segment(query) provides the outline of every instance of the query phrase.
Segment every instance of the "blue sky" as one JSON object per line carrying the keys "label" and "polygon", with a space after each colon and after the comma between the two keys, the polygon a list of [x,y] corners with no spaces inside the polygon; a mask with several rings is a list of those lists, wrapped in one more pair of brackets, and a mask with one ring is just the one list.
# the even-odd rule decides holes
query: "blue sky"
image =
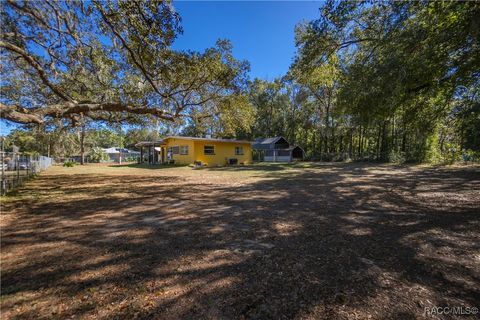
{"label": "blue sky", "polygon": [[[313,1],[179,1],[174,1],[174,5],[182,18],[183,34],[178,37],[174,44],[174,49],[201,51],[209,47],[214,46],[217,39],[228,39],[232,42],[234,55],[237,59],[248,60],[251,66],[250,77],[271,80],[286,73],[295,54],[294,33],[295,25],[303,21],[309,21],[319,17],[319,8],[323,2]],[[0,135],[8,134],[16,126],[11,124],[7,125],[6,121],[0,119]]]}
{"label": "blue sky", "polygon": [[294,34],[295,25],[302,21],[309,21],[319,17],[319,8],[322,3],[313,1],[210,1],[174,1],[174,5],[182,18],[184,33],[177,38],[174,44],[174,48],[202,51],[206,48],[213,46],[218,38],[228,39],[232,42],[234,54],[237,59],[247,59],[251,65],[251,78],[256,77],[271,80],[286,73],[291,63],[295,53]]}

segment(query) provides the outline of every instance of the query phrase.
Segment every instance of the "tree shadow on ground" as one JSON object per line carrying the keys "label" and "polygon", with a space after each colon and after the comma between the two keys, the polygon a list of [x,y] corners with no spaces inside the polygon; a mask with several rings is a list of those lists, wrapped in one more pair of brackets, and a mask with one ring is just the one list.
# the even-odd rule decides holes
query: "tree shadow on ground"
{"label": "tree shadow on ground", "polygon": [[126,164],[115,164],[109,165],[109,167],[116,168],[129,168],[146,169],[155,170],[162,169],[166,169],[182,167],[187,167],[187,165],[173,164],[158,164],[138,163],[130,163]]}
{"label": "tree shadow on ground", "polygon": [[[331,163],[323,162],[255,162],[255,163],[247,165],[240,164],[236,165],[224,166],[203,167],[198,169],[209,171],[220,171],[218,172],[227,171],[233,172],[240,171],[261,171],[265,172],[286,170],[291,169],[318,168],[331,166]],[[345,163],[334,164],[337,166],[349,165]]]}
{"label": "tree shadow on ground", "polygon": [[[350,165],[330,165],[286,173],[266,172],[266,179],[242,185],[204,183],[204,179],[138,176],[97,176],[85,175],[40,177],[36,190],[43,200],[9,205],[7,210],[17,210],[19,217],[2,228],[2,309],[9,315],[21,318],[65,318],[73,315],[100,318],[201,318],[290,319],[297,318],[332,319],[370,318],[379,319],[413,319],[423,316],[424,308],[435,305],[473,306],[480,300],[479,237],[480,173],[475,171],[427,169],[418,170]],[[61,196],[54,202],[47,200],[57,192]]]}

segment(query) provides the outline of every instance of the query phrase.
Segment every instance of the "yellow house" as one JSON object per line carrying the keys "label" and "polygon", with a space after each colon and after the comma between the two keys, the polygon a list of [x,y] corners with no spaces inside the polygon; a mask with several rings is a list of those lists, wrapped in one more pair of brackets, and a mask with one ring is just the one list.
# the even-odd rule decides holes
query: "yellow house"
{"label": "yellow house", "polygon": [[141,154],[141,162],[147,162],[152,164],[159,163],[192,164],[212,166],[220,166],[232,164],[250,164],[252,161],[252,155],[251,142],[239,140],[191,137],[175,136],[168,136],[161,140],[157,141],[140,142],[135,145],[140,148]]}

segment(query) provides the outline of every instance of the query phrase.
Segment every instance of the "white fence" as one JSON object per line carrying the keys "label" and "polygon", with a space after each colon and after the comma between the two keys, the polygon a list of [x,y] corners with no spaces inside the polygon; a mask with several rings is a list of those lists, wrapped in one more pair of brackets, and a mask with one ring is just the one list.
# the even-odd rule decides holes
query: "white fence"
{"label": "white fence", "polygon": [[53,163],[53,159],[45,156],[39,156],[23,155],[16,153],[0,152],[1,180],[0,191],[0,195],[4,195],[8,192],[20,185],[28,178],[35,175],[51,166]]}

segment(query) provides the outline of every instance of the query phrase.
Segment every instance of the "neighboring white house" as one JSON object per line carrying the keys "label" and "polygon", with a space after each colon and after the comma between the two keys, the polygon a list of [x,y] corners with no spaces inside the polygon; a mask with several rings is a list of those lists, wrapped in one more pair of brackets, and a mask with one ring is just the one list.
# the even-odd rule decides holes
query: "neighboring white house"
{"label": "neighboring white house", "polygon": [[108,155],[109,159],[109,161],[121,163],[127,161],[137,161],[132,159],[136,159],[140,157],[140,152],[123,148],[118,148],[112,147],[110,148],[103,148],[102,150]]}
{"label": "neighboring white house", "polygon": [[253,143],[252,148],[258,155],[259,160],[262,160],[268,162],[289,162],[297,160],[303,160],[304,156],[304,152],[302,148],[294,145],[290,145],[286,139],[282,137],[274,137],[272,138],[268,138],[258,139]]}

